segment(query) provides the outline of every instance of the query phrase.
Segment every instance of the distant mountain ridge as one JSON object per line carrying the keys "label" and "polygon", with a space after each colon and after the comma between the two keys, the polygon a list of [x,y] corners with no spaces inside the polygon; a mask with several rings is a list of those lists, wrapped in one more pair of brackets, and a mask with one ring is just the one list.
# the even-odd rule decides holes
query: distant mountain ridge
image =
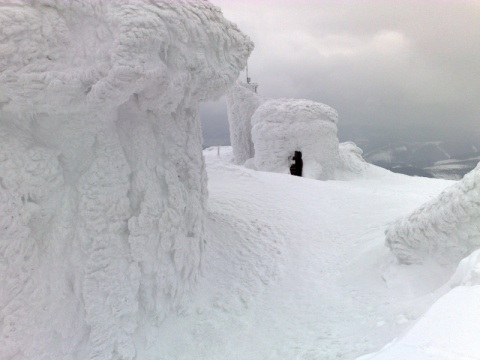
{"label": "distant mountain ridge", "polygon": [[[395,172],[413,176],[418,176],[458,180],[473,169],[480,161],[480,143],[471,142],[455,143],[451,143],[439,141],[427,141],[423,142],[394,142],[379,146],[365,151],[363,156],[367,162],[377,165]],[[368,148],[368,144],[364,147]]]}

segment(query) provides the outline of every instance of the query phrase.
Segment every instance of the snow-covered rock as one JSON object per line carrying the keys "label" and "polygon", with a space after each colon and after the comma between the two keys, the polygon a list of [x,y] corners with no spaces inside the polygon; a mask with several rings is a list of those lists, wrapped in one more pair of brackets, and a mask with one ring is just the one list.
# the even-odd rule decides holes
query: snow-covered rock
{"label": "snow-covered rock", "polygon": [[277,99],[264,102],[255,112],[252,117],[252,138],[255,150],[254,163],[257,170],[288,173],[290,165],[289,159],[295,151],[301,151],[303,159],[303,177],[325,180],[334,178],[337,165],[339,161],[339,142],[337,136],[337,128],[336,124],[338,116],[337,112],[329,106],[308,100],[286,99]]}
{"label": "snow-covered rock", "polygon": [[141,359],[143,352],[155,338],[158,325],[170,307],[175,306],[194,284],[201,263],[204,239],[204,212],[207,194],[205,166],[201,151],[201,130],[197,112],[198,102],[219,96],[230,86],[244,67],[253,45],[233,24],[224,19],[219,9],[205,1],[52,1],[6,0],[0,6],[0,276],[0,359]]}
{"label": "snow-covered rock", "polygon": [[251,132],[251,119],[256,109],[266,100],[255,92],[255,88],[251,85],[237,81],[234,85],[227,93],[227,105],[230,134],[230,139],[233,151],[235,163],[243,165],[248,159],[253,158],[255,153]]}
{"label": "snow-covered rock", "polygon": [[396,221],[386,231],[386,244],[394,253],[400,262],[408,264],[423,262],[425,258],[433,258],[440,263],[455,267],[461,259],[480,247],[480,164],[475,169],[466,175],[462,180],[448,188],[437,197],[424,204],[409,215]]}
{"label": "snow-covered rock", "polygon": [[362,156],[363,152],[355,143],[347,141],[349,142],[339,143],[339,153],[340,161],[338,165],[335,178],[338,179],[350,179],[364,173],[367,167],[367,163],[365,161]]}

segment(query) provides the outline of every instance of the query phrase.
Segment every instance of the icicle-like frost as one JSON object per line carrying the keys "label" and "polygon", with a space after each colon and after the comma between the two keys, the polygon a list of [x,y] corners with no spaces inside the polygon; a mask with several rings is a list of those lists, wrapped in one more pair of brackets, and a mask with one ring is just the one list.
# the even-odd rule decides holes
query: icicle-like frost
{"label": "icicle-like frost", "polygon": [[220,96],[236,79],[253,47],[252,43],[212,5],[205,1],[101,1],[11,0],[0,4],[0,220],[0,359],[139,359],[163,317],[193,287],[201,262],[204,239],[203,220],[207,191],[197,102]]}

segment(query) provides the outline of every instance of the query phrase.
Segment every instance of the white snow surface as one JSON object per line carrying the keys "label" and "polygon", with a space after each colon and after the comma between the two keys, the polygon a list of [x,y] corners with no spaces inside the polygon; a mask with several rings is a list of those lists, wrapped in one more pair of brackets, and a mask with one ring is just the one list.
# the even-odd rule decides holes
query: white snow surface
{"label": "white snow surface", "polygon": [[180,306],[185,294],[195,285],[204,250],[204,221],[207,193],[206,172],[201,150],[201,130],[198,115],[198,102],[222,95],[237,77],[253,47],[249,39],[223,17],[219,9],[205,1],[105,1],[5,0],[0,3],[0,344],[0,359],[150,359],[148,350],[159,335],[159,327],[168,312]]}
{"label": "white snow surface", "polygon": [[386,243],[401,262],[408,264],[422,262],[429,258],[434,259],[444,266],[456,266],[461,259],[480,247],[480,163],[475,169],[465,175],[463,179],[448,188],[437,197],[422,205],[408,215],[399,219],[386,230]]}
{"label": "white snow surface", "polygon": [[428,360],[471,360],[480,358],[480,346],[478,346],[478,340],[480,336],[480,313],[479,309],[480,295],[480,250],[479,249],[461,261],[455,273],[448,282],[436,292],[443,295],[411,329],[402,338],[389,344],[379,352],[362,357],[357,360],[401,360],[405,359]]}
{"label": "white snow surface", "polygon": [[227,101],[228,119],[229,123],[230,137],[235,163],[242,165],[249,159],[253,158],[255,154],[254,147],[252,140],[251,129],[252,128],[251,119],[256,110],[266,99],[255,93],[254,89],[251,85],[237,81],[227,93],[226,99]]}
{"label": "white snow surface", "polygon": [[336,123],[338,118],[337,112],[327,105],[308,100],[290,99],[273,99],[264,102],[254,113],[251,119],[252,129],[252,137],[255,151],[254,162],[256,170],[284,173],[289,173],[290,164],[289,159],[295,151],[301,151],[303,162],[303,176],[309,178],[323,180],[335,178],[335,170],[340,162]]}
{"label": "white snow surface", "polygon": [[[384,244],[384,228],[397,217],[436,197],[451,181],[410,177],[367,165],[364,177],[346,181],[319,181],[282,174],[255,171],[232,164],[232,148],[217,147],[204,150],[209,178],[208,218],[206,223],[207,237],[202,273],[197,290],[182,313],[168,316],[163,326],[163,332],[151,350],[161,359],[259,359],[352,359],[369,354],[376,359],[391,359],[377,352],[396,339],[390,350],[398,349],[397,357],[415,338],[415,357],[403,357],[418,360],[433,360],[430,350],[442,349],[442,360],[475,359],[480,350],[477,334],[480,328],[477,313],[469,319],[468,314],[478,306],[479,254],[475,253],[461,263],[456,273],[432,260],[408,266],[399,263]],[[456,323],[458,332],[447,342],[448,326]],[[463,331],[471,331],[461,342]]]}
{"label": "white snow surface", "polygon": [[[0,6],[0,262],[0,356],[1,360],[102,359],[174,360],[353,359],[363,355],[375,359],[457,360],[479,359],[480,252],[473,252],[455,268],[463,253],[474,249],[473,227],[478,221],[478,170],[438,196],[452,182],[394,174],[362,162],[360,149],[350,143],[333,150],[336,137],[335,115],[326,108],[310,107],[315,117],[322,113],[327,148],[348,171],[363,173],[349,181],[319,181],[276,173],[255,171],[232,164],[232,148],[207,149],[203,160],[197,102],[220,95],[229,87],[243,67],[252,48],[251,42],[213,6],[203,1],[41,1],[4,0]],[[413,265],[400,264],[384,243],[384,230],[395,220],[424,204],[425,220],[420,227],[419,216],[411,217],[412,228],[428,228],[430,221],[458,241],[459,252],[445,265],[433,251]],[[307,170],[312,177],[334,170],[334,165]],[[435,212],[434,203],[453,214],[451,226],[446,215]],[[451,246],[434,243],[433,250]],[[297,132],[306,133],[307,120]],[[304,101],[302,112],[311,106]],[[408,248],[416,256],[422,252]]]}

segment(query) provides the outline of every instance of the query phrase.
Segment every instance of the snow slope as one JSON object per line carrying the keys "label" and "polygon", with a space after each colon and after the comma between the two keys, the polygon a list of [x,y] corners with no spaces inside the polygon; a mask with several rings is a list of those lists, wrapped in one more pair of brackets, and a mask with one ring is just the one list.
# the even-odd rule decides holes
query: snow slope
{"label": "snow slope", "polygon": [[251,41],[233,24],[224,19],[219,9],[203,0],[184,1],[102,1],[7,0],[0,3],[0,284],[0,359],[146,359],[144,353],[166,314],[179,305],[185,293],[191,291],[199,272],[205,240],[204,219],[207,195],[206,172],[201,150],[201,132],[197,103],[222,95],[237,78],[253,48]]}
{"label": "snow slope", "polygon": [[364,176],[351,181],[319,181],[266,172],[254,171],[231,164],[233,157],[230,147],[205,149],[209,184],[207,239],[202,273],[198,288],[183,311],[166,319],[162,335],[151,350],[162,359],[352,359],[378,350],[410,329],[435,301],[451,289],[443,287],[453,273],[433,262],[410,266],[400,265],[384,244],[384,228],[398,217],[437,195],[452,182],[425,178],[415,178],[389,172],[369,165]]}
{"label": "snow slope", "polygon": [[480,297],[480,250],[479,249],[461,261],[455,273],[447,283],[437,291],[437,294],[444,294],[406,334],[398,340],[393,342],[377,353],[362,357],[357,360],[401,360],[405,359],[428,360],[472,360],[480,358],[480,348],[478,341],[480,334],[480,313],[479,309]]}
{"label": "snow slope", "polygon": [[[210,198],[207,203],[207,186],[197,109],[198,102],[221,94],[237,77],[253,47],[250,41],[216,9],[205,1],[138,1],[132,2],[24,0],[6,0],[0,6],[0,254],[0,358],[10,360],[39,359],[323,359],[351,359],[377,351],[400,335],[400,340],[374,357],[388,359],[389,350],[400,355],[405,347],[413,348],[418,359],[427,358],[429,350],[441,351],[445,359],[475,358],[480,350],[474,336],[446,338],[447,325],[477,333],[475,310],[478,298],[478,252],[465,259],[452,278],[453,270],[427,258],[420,265],[400,265],[384,245],[383,230],[396,219],[435,197],[451,182],[400,176],[362,163],[359,149],[347,143],[340,158],[352,164],[344,167],[353,173],[363,170],[349,181],[318,181],[273,173],[264,173],[232,165],[231,149],[206,150]],[[435,337],[424,336],[438,326]],[[456,306],[469,297],[465,307]]]}

